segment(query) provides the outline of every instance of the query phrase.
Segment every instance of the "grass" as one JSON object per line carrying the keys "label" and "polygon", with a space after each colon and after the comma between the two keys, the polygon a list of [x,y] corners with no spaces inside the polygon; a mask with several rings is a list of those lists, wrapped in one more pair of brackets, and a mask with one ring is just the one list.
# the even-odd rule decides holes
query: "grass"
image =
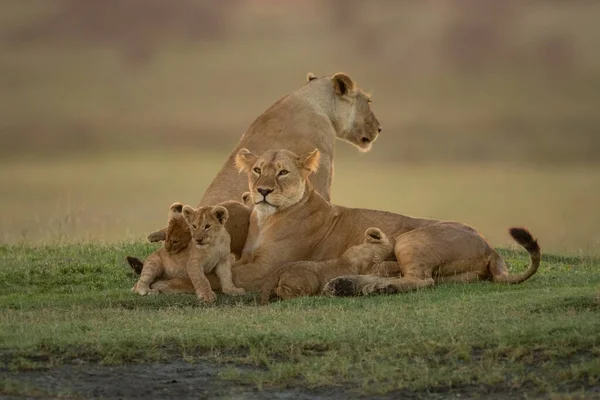
{"label": "grass", "polygon": [[[352,387],[368,393],[383,393],[396,390],[427,391],[451,391],[463,388],[540,393],[585,392],[600,386],[600,286],[599,259],[591,257],[546,255],[539,273],[523,285],[509,286],[485,283],[446,285],[405,295],[345,299],[307,298],[259,307],[251,294],[237,299],[220,295],[215,306],[200,305],[192,295],[141,297],[128,292],[135,279],[125,266],[125,254],[146,255],[153,246],[129,243],[104,245],[91,243],[53,246],[1,245],[0,250],[0,282],[4,282],[0,302],[0,354],[4,369],[21,370],[58,365],[78,360],[110,364],[164,361],[182,358],[191,362],[202,359],[233,363],[220,374],[224,378],[261,387],[295,385],[311,387],[335,386]],[[527,263],[526,253],[501,250],[515,270],[522,270]],[[14,391],[15,383],[4,381]]]}

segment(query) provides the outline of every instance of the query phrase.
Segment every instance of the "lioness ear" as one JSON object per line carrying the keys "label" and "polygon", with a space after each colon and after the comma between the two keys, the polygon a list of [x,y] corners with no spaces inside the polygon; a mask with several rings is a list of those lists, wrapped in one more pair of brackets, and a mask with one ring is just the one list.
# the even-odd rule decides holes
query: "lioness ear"
{"label": "lioness ear", "polygon": [[316,149],[311,152],[301,156],[299,158],[300,163],[302,168],[306,170],[310,173],[314,173],[318,170],[319,166],[320,158],[320,153],[318,149]]}
{"label": "lioness ear", "polygon": [[241,172],[245,171],[249,171],[252,166],[256,161],[259,158],[253,154],[246,148],[241,148],[238,152],[235,159],[235,164],[239,171]]}
{"label": "lioness ear", "polygon": [[383,238],[384,234],[383,233],[380,229],[376,228],[368,228],[365,232],[365,239],[371,242],[374,243],[380,242]]}
{"label": "lioness ear", "polygon": [[212,211],[211,210],[213,216],[222,224],[224,225],[226,222],[228,218],[228,211],[225,207],[219,206],[215,206],[217,207],[214,207]]}
{"label": "lioness ear", "polygon": [[343,73],[336,73],[332,78],[333,87],[335,92],[339,95],[344,95],[354,90],[354,83],[350,77]]}
{"label": "lioness ear", "polygon": [[242,203],[247,206],[249,206],[250,198],[251,193],[249,192],[244,192],[242,195]]}
{"label": "lioness ear", "polygon": [[307,75],[307,81],[309,82],[315,79],[317,79],[317,76],[315,75],[311,72],[310,71]]}
{"label": "lioness ear", "polygon": [[188,205],[185,205],[182,210],[182,214],[185,219],[187,222],[191,222],[191,221],[196,210],[192,207]]}

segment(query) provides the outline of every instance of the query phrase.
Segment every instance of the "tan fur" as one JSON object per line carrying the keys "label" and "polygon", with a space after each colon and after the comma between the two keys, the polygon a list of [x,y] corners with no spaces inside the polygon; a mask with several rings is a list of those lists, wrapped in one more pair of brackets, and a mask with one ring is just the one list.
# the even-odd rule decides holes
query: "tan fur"
{"label": "tan fur", "polygon": [[326,261],[300,261],[286,264],[270,273],[264,280],[261,290],[261,303],[267,303],[273,293],[279,298],[284,300],[304,296],[319,295],[325,285],[333,278],[349,274],[367,274],[376,273],[374,267],[379,265],[379,261],[393,256],[393,245],[384,233],[377,228],[370,228],[365,231],[363,243],[349,248],[338,258]]}
{"label": "tan fur", "polygon": [[[198,206],[214,205],[231,200],[238,200],[247,189],[247,181],[245,176],[239,174],[234,161],[239,149],[246,148],[259,153],[274,149],[286,149],[299,154],[305,153],[317,148],[321,155],[318,172],[312,179],[315,188],[326,199],[330,199],[330,190],[333,174],[333,157],[336,138],[354,144],[360,151],[368,151],[381,130],[381,125],[371,110],[369,97],[345,74],[337,74],[318,78],[311,74],[303,86],[275,103],[252,123],[220,171],[209,186]],[[230,229],[228,225],[227,229],[232,239],[232,252],[239,258],[248,231]],[[165,235],[159,231],[151,233],[147,239],[152,242],[164,239]],[[342,81],[346,83],[347,91],[343,93],[338,92]],[[230,221],[237,219],[230,210]]]}
{"label": "tan fur", "polygon": [[160,248],[149,256],[144,263],[139,280],[131,290],[141,295],[159,293],[187,292],[191,291],[196,293],[198,297],[207,302],[215,301],[215,295],[205,274],[214,270],[219,278],[223,292],[232,295],[241,294],[245,291],[234,286],[231,279],[231,265],[234,259],[230,252],[230,238],[224,226],[228,215],[227,209],[221,206],[205,207],[194,209],[189,206],[182,207],[181,203],[176,203],[170,208],[167,236],[164,247]]}
{"label": "tan fur", "polygon": [[[399,260],[401,264],[398,268],[408,275],[408,270],[417,271],[429,268],[438,279],[454,277],[458,273],[468,272],[485,265],[497,281],[508,275],[506,266],[500,257],[474,229],[458,222],[442,222],[430,219],[421,219],[382,211],[342,207],[331,204],[312,188],[309,178],[316,153],[312,152],[299,156],[286,150],[268,151],[259,157],[242,148],[236,160],[239,167],[247,172],[250,192],[255,205],[250,222],[249,235],[240,260],[235,263],[233,273],[234,282],[249,291],[260,288],[264,276],[281,264],[298,261],[323,261],[340,257],[345,250],[362,242],[365,230],[371,226],[378,226],[389,238],[398,238],[395,247],[395,254],[388,261]],[[539,248],[525,246],[532,257],[533,273],[539,264]],[[282,169],[288,172],[281,176]]]}

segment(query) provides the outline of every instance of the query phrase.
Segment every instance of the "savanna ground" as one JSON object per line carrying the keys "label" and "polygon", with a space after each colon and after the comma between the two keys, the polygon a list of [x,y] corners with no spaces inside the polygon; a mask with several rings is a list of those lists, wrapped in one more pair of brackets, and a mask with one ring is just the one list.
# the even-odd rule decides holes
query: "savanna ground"
{"label": "savanna ground", "polygon": [[[0,316],[1,392],[4,396],[83,397],[201,396],[257,398],[337,398],[350,395],[435,397],[544,396],[567,394],[575,398],[600,397],[600,281],[596,216],[584,216],[576,210],[593,208],[597,198],[600,170],[593,166],[564,169],[483,165],[478,168],[457,164],[429,165],[376,163],[352,153],[338,158],[334,202],[465,221],[479,227],[501,250],[515,272],[521,270],[529,263],[526,252],[509,243],[506,227],[522,223],[538,236],[545,252],[539,273],[522,285],[509,286],[490,284],[448,285],[404,295],[346,299],[310,298],[257,307],[252,293],[240,299],[220,296],[215,306],[200,305],[193,295],[140,297],[128,291],[136,280],[124,261],[125,254],[146,255],[156,246],[144,243],[143,234],[163,224],[169,203],[178,200],[194,204],[224,156],[181,153],[160,155],[75,157],[33,162],[7,161],[1,166],[0,184],[12,190],[3,194],[0,257]],[[188,176],[197,170],[193,188]]]}
{"label": "savanna ground", "polygon": [[[335,1],[185,0],[167,3],[161,0],[3,0],[0,16],[0,388],[0,397],[119,397],[336,398],[362,395],[377,397],[505,397],[598,398],[600,367],[600,211],[600,113],[600,54],[597,50],[600,4],[593,2],[448,1],[444,2]],[[446,285],[405,295],[347,299],[312,298],[257,307],[252,293],[240,299],[221,296],[213,307],[200,304],[191,296],[138,297],[128,292],[135,279],[123,261],[126,254],[145,256],[156,247],[145,243],[144,234],[164,225],[167,207],[176,200],[195,205],[227,154],[253,119],[277,99],[301,85],[308,71],[321,75],[344,70],[374,97],[373,108],[385,128],[370,154],[360,155],[344,144],[337,144],[333,201],[340,204],[389,210],[405,214],[463,221],[477,227],[506,256],[514,271],[525,269],[527,255],[510,241],[505,229],[516,224],[528,227],[539,238],[544,254],[541,269],[531,280],[514,287],[490,284]]]}

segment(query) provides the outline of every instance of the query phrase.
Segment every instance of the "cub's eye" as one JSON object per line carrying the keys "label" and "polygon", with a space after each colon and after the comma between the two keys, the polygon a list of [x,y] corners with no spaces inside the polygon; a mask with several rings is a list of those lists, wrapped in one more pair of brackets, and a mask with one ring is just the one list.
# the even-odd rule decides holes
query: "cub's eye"
{"label": "cub's eye", "polygon": [[278,175],[281,176],[287,175],[290,172],[286,170],[281,170]]}
{"label": "cub's eye", "polygon": [[261,172],[261,169],[257,167],[253,169],[254,172],[258,174],[262,173]]}
{"label": "cub's eye", "polygon": [[210,224],[206,224],[204,228],[206,230],[210,228],[212,226]]}
{"label": "cub's eye", "polygon": [[174,240],[173,239],[172,244],[177,244],[180,242],[176,240]]}
{"label": "cub's eye", "polygon": [[193,224],[192,227],[194,230],[198,228],[196,224]]}

